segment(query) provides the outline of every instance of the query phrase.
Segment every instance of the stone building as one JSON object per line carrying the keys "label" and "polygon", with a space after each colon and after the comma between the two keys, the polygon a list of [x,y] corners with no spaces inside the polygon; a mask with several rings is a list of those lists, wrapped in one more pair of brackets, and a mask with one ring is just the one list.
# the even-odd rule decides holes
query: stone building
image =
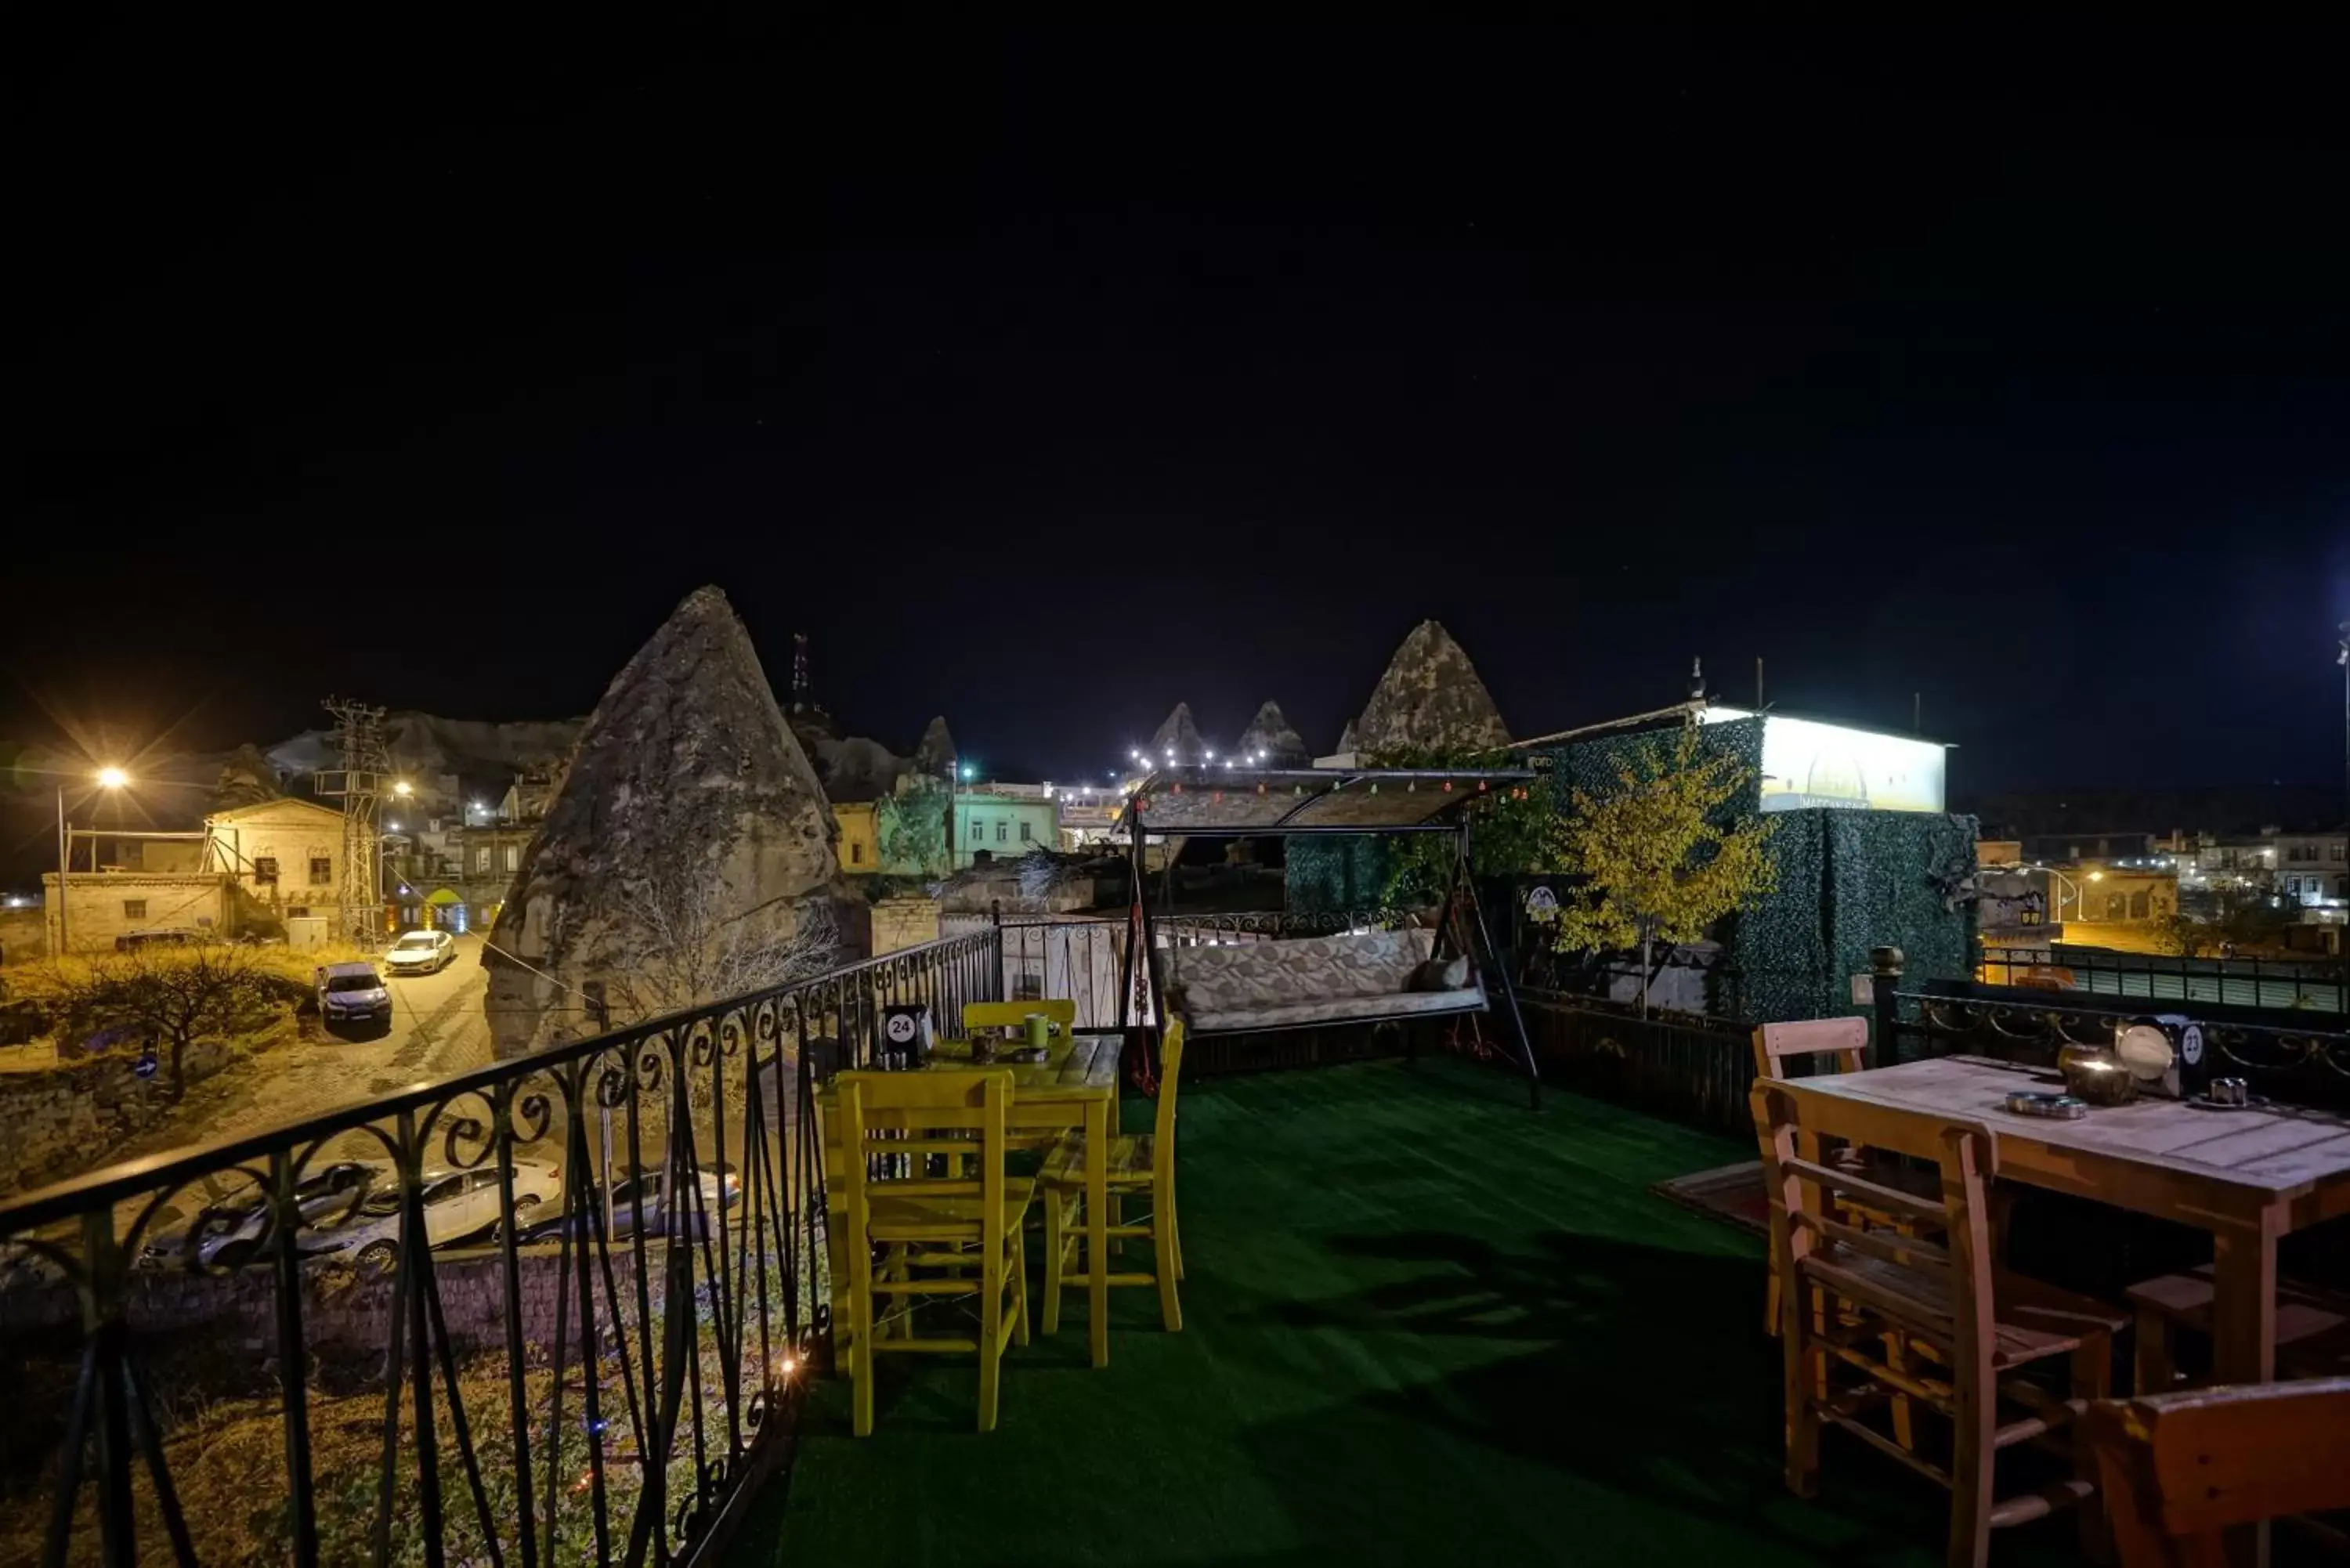
{"label": "stone building", "polygon": [[225,936],[233,931],[231,880],[220,873],[153,873],[117,869],[72,871],[66,883],[64,946],[60,950],[57,934],[58,876],[53,872],[42,875],[47,950],[87,952],[112,950],[124,937],[153,938],[161,935]]}
{"label": "stone building", "polygon": [[329,930],[342,929],[341,919],[346,899],[380,905],[380,890],[349,885],[344,859],[344,815],[306,800],[283,797],[213,813],[206,821],[208,866],[228,876],[237,889],[275,919],[314,918],[326,919]]}

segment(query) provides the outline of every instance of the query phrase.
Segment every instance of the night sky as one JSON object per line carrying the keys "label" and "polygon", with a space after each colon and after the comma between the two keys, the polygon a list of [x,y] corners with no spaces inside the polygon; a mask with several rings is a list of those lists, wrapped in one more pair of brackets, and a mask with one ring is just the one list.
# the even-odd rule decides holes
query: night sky
{"label": "night sky", "polygon": [[1461,640],[1521,735],[1674,701],[1696,654],[1725,699],[1749,700],[1756,655],[1786,707],[1905,727],[1918,691],[1929,732],[1958,742],[1953,789],[2340,779],[2343,744],[2334,623],[2350,617],[2350,227],[2338,34],[1107,32],[883,35],[808,26],[583,36],[265,31],[213,9],[55,36],[21,54],[14,345],[21,408],[0,665],[0,738],[216,748],[312,726],[329,691],[463,718],[577,715],[681,595],[708,580],[733,597],[781,686],[795,629],[812,634],[820,692],[850,729],[907,748],[935,711],[990,772],[1064,779],[1107,771],[1181,698],[1223,740],[1268,696],[1326,749],[1414,621],[1435,616]]}

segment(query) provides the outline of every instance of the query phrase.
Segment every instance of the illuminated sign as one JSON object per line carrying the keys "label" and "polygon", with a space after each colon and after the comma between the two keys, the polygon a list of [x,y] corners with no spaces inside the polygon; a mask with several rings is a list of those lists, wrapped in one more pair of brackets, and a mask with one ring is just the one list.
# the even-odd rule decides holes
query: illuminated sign
{"label": "illuminated sign", "polygon": [[[1938,813],[1945,810],[1945,749],[1940,743],[1775,714],[1764,714],[1760,808],[1766,813],[1819,807]],[[1715,706],[1704,713],[1706,722],[1719,722],[1754,717],[1750,711]]]}

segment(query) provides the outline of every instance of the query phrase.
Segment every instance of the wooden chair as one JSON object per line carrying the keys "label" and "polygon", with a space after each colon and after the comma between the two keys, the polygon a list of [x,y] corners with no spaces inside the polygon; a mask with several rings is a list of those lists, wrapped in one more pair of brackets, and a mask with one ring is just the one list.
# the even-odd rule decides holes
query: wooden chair
{"label": "wooden chair", "polygon": [[[2136,1314],[2134,1392],[2141,1397],[2171,1393],[2184,1383],[2178,1366],[2176,1337],[2180,1329],[2209,1338],[2215,1290],[2213,1270],[2208,1265],[2188,1272],[2162,1275],[2130,1286],[2125,1293]],[[2288,1377],[2350,1376],[2350,1300],[2288,1278],[2279,1277],[2274,1298],[2276,1354],[2279,1373]]]}
{"label": "wooden chair", "polygon": [[[1114,1136],[1107,1161],[1110,1202],[1118,1207],[1107,1232],[1112,1240],[1140,1238],[1152,1241],[1155,1265],[1150,1272],[1110,1272],[1107,1282],[1114,1286],[1154,1286],[1159,1292],[1164,1328],[1172,1334],[1182,1327],[1177,1284],[1183,1273],[1175,1181],[1175,1127],[1186,1024],[1179,1017],[1169,1022],[1161,1051],[1161,1072],[1153,1133]],[[1082,1134],[1071,1133],[1047,1158],[1038,1180],[1047,1188],[1043,1326],[1046,1334],[1057,1331],[1063,1286],[1086,1284],[1088,1277],[1076,1258],[1085,1232],[1081,1223],[1086,1147]],[[1128,1196],[1141,1196],[1150,1210],[1139,1223],[1131,1220],[1123,1208]]]}
{"label": "wooden chair", "polygon": [[2224,1536],[2230,1527],[2287,1516],[2350,1507],[2350,1377],[2166,1393],[2126,1401],[2101,1401],[2090,1409],[2087,1425],[2122,1568],[2223,1568],[2230,1560]]}
{"label": "wooden chair", "polygon": [[[1011,1072],[1003,1069],[841,1073],[826,1102],[824,1132],[836,1292],[845,1293],[847,1308],[842,1360],[852,1380],[852,1428],[860,1438],[873,1430],[875,1363],[879,1352],[979,1355],[978,1429],[990,1432],[996,1425],[1002,1355],[1008,1342],[1026,1343],[1028,1331],[1023,1222],[1034,1195],[1034,1180],[1005,1176],[1005,1112],[1013,1094]],[[976,1334],[915,1335],[910,1318],[917,1303],[971,1297],[979,1315]],[[949,1160],[947,1179],[924,1175],[932,1154],[976,1158],[976,1175],[962,1176],[963,1158]],[[879,1179],[875,1171],[900,1164],[913,1175]],[[886,1319],[876,1305],[892,1304]]]}
{"label": "wooden chair", "polygon": [[[1821,1428],[1833,1424],[1952,1491],[1948,1561],[1956,1568],[1981,1568],[1992,1532],[2095,1496],[2091,1457],[2075,1427],[2088,1402],[2109,1391],[2113,1335],[2126,1321],[2121,1312],[1994,1266],[1985,1189],[1996,1168],[1996,1141],[1984,1125],[1853,1101],[1800,1100],[1789,1085],[1764,1078],[1751,1094],[1771,1200],[1773,1244],[1780,1272],[1788,1486],[1800,1496],[1815,1491]],[[1937,1162],[1941,1196],[1932,1202],[1801,1153],[1805,1133]],[[1994,1491],[1997,1454],[2027,1440],[2064,1449],[2071,1437],[2072,1480],[2002,1500]],[[1948,1420],[1950,1462],[1941,1466],[1862,1417],[1897,1394]],[[2070,1397],[2052,1395],[2010,1373],[2054,1357],[2069,1357]],[[1857,1204],[1908,1220],[1913,1236],[1871,1230],[1837,1217]],[[2079,1511],[2084,1548],[2094,1557],[2103,1550],[2103,1521],[2094,1505]],[[1929,1347],[1936,1364],[1898,1365],[1887,1345]],[[1842,1303],[1858,1321],[1839,1321],[1825,1306]],[[2022,1413],[2002,1421],[2002,1400]]]}
{"label": "wooden chair", "polygon": [[[1791,1058],[1814,1058],[1814,1072],[1857,1072],[1865,1069],[1869,1028],[1865,1019],[1856,1016],[1832,1019],[1795,1021],[1762,1024],[1752,1031],[1752,1044],[1758,1077],[1783,1081]],[[1929,1200],[1939,1199],[1939,1182],[1933,1176],[1894,1165],[1876,1169],[1866,1148],[1849,1145],[1825,1158],[1814,1135],[1801,1150],[1804,1158],[1820,1161],[1826,1158],[1885,1184]],[[1849,1210],[1851,1222],[1903,1232],[1906,1223],[1900,1217],[1861,1205]],[[1776,1334],[1780,1317],[1780,1278],[1773,1255],[1766,1299],[1766,1332]]]}
{"label": "wooden chair", "polygon": [[1028,1013],[1042,1013],[1048,1019],[1055,1033],[1066,1034],[1074,1027],[1077,1005],[1073,999],[1047,998],[1026,1001],[984,1002],[965,1002],[960,1021],[966,1036],[989,1029],[1022,1030]]}

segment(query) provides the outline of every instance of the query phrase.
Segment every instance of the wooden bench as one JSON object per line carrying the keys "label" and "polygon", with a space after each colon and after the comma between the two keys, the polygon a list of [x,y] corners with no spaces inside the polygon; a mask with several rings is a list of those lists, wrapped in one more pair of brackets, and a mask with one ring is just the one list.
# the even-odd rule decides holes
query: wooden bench
{"label": "wooden bench", "polygon": [[[2162,1275],[2130,1286],[2125,1293],[2136,1312],[2135,1385],[2140,1395],[2167,1394],[2180,1383],[2173,1335],[2180,1328],[2209,1337],[2216,1290],[2214,1270],[2208,1265],[2192,1272]],[[2286,1377],[2350,1376],[2350,1300],[2281,1277],[2275,1294],[2275,1341],[2279,1373]]]}

